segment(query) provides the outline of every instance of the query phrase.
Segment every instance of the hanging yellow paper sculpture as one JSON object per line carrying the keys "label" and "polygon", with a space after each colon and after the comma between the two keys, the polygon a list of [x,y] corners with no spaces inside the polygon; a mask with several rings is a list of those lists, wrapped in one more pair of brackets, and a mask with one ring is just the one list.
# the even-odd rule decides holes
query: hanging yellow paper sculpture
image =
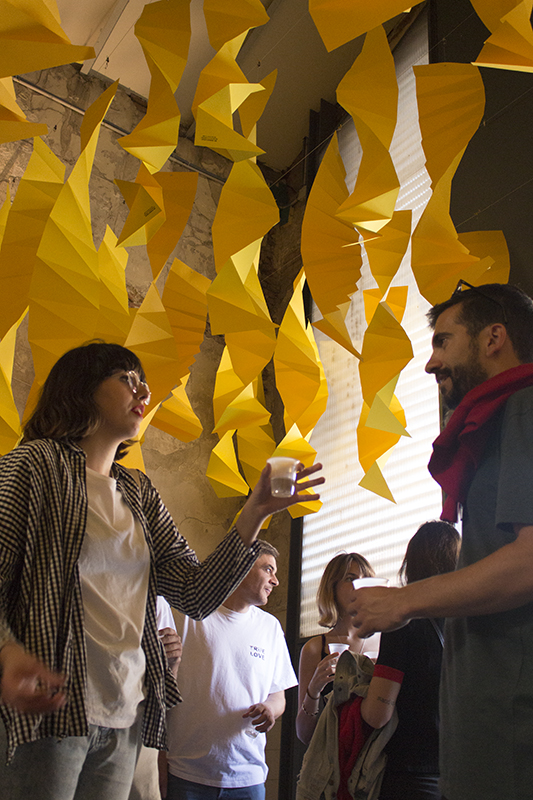
{"label": "hanging yellow paper sculpture", "polygon": [[162,189],[165,219],[162,225],[147,243],[147,252],[150,262],[154,279],[159,275],[180,238],[189,218],[195,199],[198,182],[198,172],[159,172],[153,176]]}
{"label": "hanging yellow paper sculpture", "polygon": [[4,78],[0,80],[0,144],[11,142],[17,140],[39,136],[47,134],[48,128],[46,124],[36,123],[29,122],[17,103],[12,80],[11,78]]}
{"label": "hanging yellow paper sculpture", "polygon": [[279,210],[259,168],[250,161],[245,161],[234,164],[222,190],[212,228],[215,267],[219,273],[230,257],[242,250],[252,243],[262,239],[267,232],[279,222]]}
{"label": "hanging yellow paper sculpture", "polygon": [[382,473],[383,466],[400,437],[409,435],[405,429],[406,420],[403,410],[394,392],[401,371],[411,359],[413,354],[411,343],[401,325],[407,298],[407,287],[396,287],[390,290],[386,302],[375,303],[380,290],[365,291],[365,309],[370,321],[363,341],[362,360],[359,367],[363,399],[363,405],[357,431],[359,460],[366,474],[358,485],[393,502],[394,498]]}
{"label": "hanging yellow paper sculpture", "polygon": [[134,183],[115,179],[129,209],[129,213],[118,240],[118,245],[125,247],[146,244],[154,279],[156,279],[178,241],[185,227],[194,202],[198,179],[198,173],[161,172],[151,174],[142,163]]}
{"label": "hanging yellow paper sculpture", "polygon": [[410,4],[403,0],[309,0],[309,11],[324,43],[329,52],[347,42],[382,24],[396,15],[404,11],[409,11],[412,5],[417,5],[416,1]]}
{"label": "hanging yellow paper sculpture", "polygon": [[363,397],[370,407],[376,394],[395,377],[396,377],[411,359],[413,355],[412,347],[408,337],[398,320],[386,303],[379,303],[365,334],[362,353],[363,359],[359,364],[359,368]]}
{"label": "hanging yellow paper sculpture", "polygon": [[176,373],[179,360],[175,342],[166,311],[164,307],[154,282],[152,282],[140,307],[137,311],[125,343],[126,347],[132,349],[139,357],[142,362],[152,393],[151,408],[164,400],[179,381]]}
{"label": "hanging yellow paper sculpture", "polygon": [[274,363],[276,379],[276,386],[284,404],[285,429],[289,430],[293,425],[297,425],[303,437],[310,433],[325,410],[328,394],[322,366],[314,338],[312,325],[306,325],[303,301],[303,272],[295,280],[295,289],[279,330],[274,357]]}
{"label": "hanging yellow paper sculpture", "polygon": [[485,263],[490,260],[492,262],[485,272],[481,273],[478,278],[478,285],[488,283],[499,283],[504,284],[509,281],[510,267],[510,255],[503,231],[499,230],[493,231],[482,230],[462,233],[458,235],[459,242],[469,250],[470,254],[478,258]]}
{"label": "hanging yellow paper sculpture", "polygon": [[217,51],[227,42],[242,34],[247,33],[250,28],[260,26],[268,22],[269,18],[261,0],[231,0],[227,3],[220,0],[204,0],[204,14],[210,42],[213,49]]}
{"label": "hanging yellow paper sculpture", "polygon": [[135,26],[135,33],[142,47],[151,76],[151,83],[146,114],[132,133],[117,140],[123,148],[143,162],[150,173],[159,171],[177,146],[180,120],[180,113],[174,95],[186,66],[190,40],[190,23],[189,0],[160,0],[154,3],[147,4]]}
{"label": "hanging yellow paper sculpture", "polygon": [[312,324],[357,357],[361,356],[353,346],[345,324],[345,319],[351,297],[357,289],[356,284],[360,277],[362,261],[358,242],[359,236],[351,224],[335,216],[337,209],[349,195],[345,182],[345,169],[339,152],[337,135],[334,134],[320,165],[308,198],[302,226],[301,251],[305,275],[314,301],[324,318]]}
{"label": "hanging yellow paper sculpture", "polygon": [[17,74],[21,74],[83,60],[94,58],[94,49],[90,47],[72,45],[61,27],[59,14],[55,0],[0,0],[0,79]]}
{"label": "hanging yellow paper sculpture", "polygon": [[183,442],[191,442],[202,434],[202,424],[193,410],[186,392],[186,386],[190,375],[186,375],[180,385],[172,390],[171,397],[164,402],[158,410],[152,420],[152,425],[168,433]]}
{"label": "hanging yellow paper sculpture", "polygon": [[240,105],[238,111],[243,135],[253,144],[257,144],[257,123],[262,114],[271,95],[274,89],[277,77],[277,71],[276,69],[259,82],[259,85],[263,87],[264,91],[254,92],[249,95]]}
{"label": "hanging yellow paper sculpture", "polygon": [[420,126],[422,134],[422,144],[426,157],[426,167],[432,181],[433,193],[412,236],[412,267],[420,292],[432,305],[450,296],[461,277],[475,284],[494,262],[489,256],[481,260],[469,252],[459,239],[449,212],[452,179],[468,143],[480,124],[484,107],[484,88],[478,68],[468,64],[443,63],[415,67]]}
{"label": "hanging yellow paper sculpture", "polygon": [[176,345],[178,360],[176,366],[176,382],[185,377],[199,350],[204,337],[207,317],[207,300],[206,293],[211,283],[209,279],[189,267],[178,259],[175,259],[168,274],[163,293],[162,300]]}
{"label": "hanging yellow paper sculpture", "polygon": [[241,161],[265,152],[233,129],[233,114],[250,95],[256,92],[265,92],[264,88],[261,83],[254,84],[232,83],[225,86],[198,105],[196,113],[195,145],[206,146],[233,161]]}
{"label": "hanging yellow paper sculpture", "polygon": [[211,61],[205,66],[200,75],[191,109],[195,119],[199,105],[230,84],[248,84],[248,80],[236,62],[236,58],[247,34],[247,30],[222,45]]}
{"label": "hanging yellow paper sculpture", "polygon": [[247,383],[260,372],[271,358],[275,345],[275,326],[270,317],[257,272],[257,265],[261,240],[248,246],[228,260],[207,291],[211,329],[214,334],[226,334],[228,348],[236,348],[237,371]]}
{"label": "hanging yellow paper sculpture", "polygon": [[0,339],[28,307],[30,285],[37,252],[48,217],[63,186],[65,167],[40,138],[35,138],[33,151],[23,176],[20,182],[9,213],[0,253],[0,290],[2,297],[2,313],[0,317]]}
{"label": "hanging yellow paper sculpture", "polygon": [[533,6],[533,0],[471,0],[474,8],[485,25],[491,32],[491,36],[487,39],[481,52],[474,63],[479,66],[530,72],[533,72],[533,32],[531,24],[531,17]]}
{"label": "hanging yellow paper sculpture", "polygon": [[133,319],[133,309],[129,308],[125,274],[129,254],[124,250],[117,247],[117,237],[107,225],[106,231],[98,251],[98,260],[100,280],[100,303],[99,314],[95,329],[99,337],[108,342],[113,342],[123,345],[128,335]]}
{"label": "hanging yellow paper sculpture", "polygon": [[257,380],[245,386],[233,400],[227,404],[215,425],[213,432],[222,435],[230,430],[234,431],[240,429],[248,427],[261,427],[267,425],[270,420],[270,413],[257,398]]}
{"label": "hanging yellow paper sculpture", "polygon": [[15,446],[21,434],[20,418],[15,403],[11,386],[12,380],[15,347],[17,330],[26,312],[20,318],[9,330],[0,341],[0,455],[4,455]]}
{"label": "hanging yellow paper sculpture", "polygon": [[392,218],[399,189],[399,181],[389,151],[397,119],[398,88],[396,79],[394,62],[384,29],[380,26],[368,32],[361,52],[337,88],[337,100],[348,112],[354,120],[362,150],[362,157],[353,191],[336,212],[336,216],[356,226],[364,238],[378,233]]}
{"label": "hanging yellow paper sculpture", "polygon": [[395,211],[391,220],[380,232],[380,236],[365,242],[365,249],[368,259],[371,272],[377,283],[379,288],[380,299],[384,296],[399,268],[410,240],[411,228],[411,210]]}
{"label": "hanging yellow paper sculpture", "polygon": [[36,385],[41,385],[52,366],[65,351],[94,337],[98,318],[100,299],[100,283],[97,253],[92,236],[89,194],[88,184],[94,158],[100,126],[118,87],[118,80],[108,88],[86,111],[81,127],[81,152],[48,217],[40,243],[30,288],[30,308],[28,336],[33,353]]}
{"label": "hanging yellow paper sculpture", "polygon": [[245,496],[249,493],[249,488],[239,471],[233,440],[234,431],[228,431],[212,450],[206,474],[217,496],[221,498],[226,497]]}
{"label": "hanging yellow paper sculpture", "polygon": [[116,184],[120,190],[129,208],[129,213],[119,238],[117,244],[124,247],[146,244],[156,233],[162,225],[165,219],[165,213],[162,188],[146,167],[141,163],[135,182],[131,182],[115,179]]}

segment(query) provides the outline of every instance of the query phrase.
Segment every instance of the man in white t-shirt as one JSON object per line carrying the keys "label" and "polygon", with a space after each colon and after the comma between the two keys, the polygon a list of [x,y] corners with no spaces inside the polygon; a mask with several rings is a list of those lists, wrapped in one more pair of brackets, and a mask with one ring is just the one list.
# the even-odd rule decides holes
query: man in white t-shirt
{"label": "man in white t-shirt", "polygon": [[266,735],[285,708],[285,689],[297,684],[282,629],[276,618],[257,608],[266,604],[271,591],[279,583],[276,576],[278,551],[266,542],[261,542],[262,548],[259,557],[246,577],[220,608],[201,622],[176,613],[177,629],[182,638],[183,648],[179,674],[179,684],[183,702],[168,712],[167,723],[169,740],[167,800],[263,800],[265,792],[264,784],[268,770],[265,760]]}

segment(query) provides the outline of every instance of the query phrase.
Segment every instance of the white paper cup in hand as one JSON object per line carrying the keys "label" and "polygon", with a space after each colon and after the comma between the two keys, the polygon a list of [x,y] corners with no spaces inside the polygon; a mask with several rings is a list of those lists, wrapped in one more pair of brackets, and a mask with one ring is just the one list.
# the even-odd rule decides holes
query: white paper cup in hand
{"label": "white paper cup in hand", "polygon": [[389,585],[389,580],[385,578],[373,577],[362,577],[364,578],[359,578],[352,581],[354,589],[366,588],[368,587],[385,586],[385,587]]}
{"label": "white paper cup in hand", "polygon": [[349,649],[349,645],[345,643],[328,643],[329,654],[338,653],[340,654],[345,651]]}
{"label": "white paper cup in hand", "polygon": [[297,473],[297,468],[300,462],[296,459],[287,457],[273,457],[266,460],[271,466],[271,492],[273,496],[282,497],[291,497],[295,492],[295,485]]}

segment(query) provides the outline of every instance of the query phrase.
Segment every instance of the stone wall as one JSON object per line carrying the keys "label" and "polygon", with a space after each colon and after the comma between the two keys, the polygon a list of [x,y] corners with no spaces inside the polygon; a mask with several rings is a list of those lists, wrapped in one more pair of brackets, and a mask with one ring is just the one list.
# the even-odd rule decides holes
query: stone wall
{"label": "stone wall", "polygon": [[[191,370],[188,391],[192,405],[206,430],[195,442],[183,443],[152,427],[147,430],[143,451],[147,472],[160,492],[181,531],[202,559],[221,539],[244,500],[240,498],[218,499],[205,476],[210,453],[218,438],[210,432],[213,423],[212,396],[217,366],[223,349],[223,337],[211,336],[207,327],[201,350]],[[105,82],[92,76],[82,75],[74,64],[23,76],[35,89],[15,82],[18,101],[29,120],[48,124],[49,132],[44,141],[66,166],[68,174],[79,154],[79,131],[83,115],[49,96],[54,96],[84,111],[108,87]],[[196,147],[186,138],[180,140],[176,153],[178,157],[220,178],[200,174],[196,199],[189,221],[167,267],[177,256],[192,268],[212,279],[215,273],[211,242],[211,226],[223,182],[231,167],[230,162],[207,149]],[[95,246],[99,245],[108,224],[118,236],[127,217],[127,207],[113,179],[134,180],[140,163],[117,144],[118,133],[102,125],[90,186],[92,217]],[[278,323],[291,294],[292,281],[300,268],[298,245],[303,205],[293,190],[294,203],[288,223],[275,229],[265,241],[265,254],[261,267],[267,297],[274,320]],[[274,519],[264,536],[280,550],[279,569],[280,586],[270,601],[269,610],[285,623],[290,518],[286,511]],[[13,198],[32,151],[32,139],[0,146],[0,204],[4,199],[8,184]],[[151,281],[151,271],[145,247],[128,248],[127,286],[131,304],[138,307]],[[13,386],[18,408],[23,409],[33,378],[32,360],[25,327],[21,326],[17,341]],[[145,102],[119,89],[105,120],[129,133],[144,114]],[[269,736],[268,757],[271,769],[267,792],[269,800],[277,798],[277,770],[280,723]],[[273,423],[278,438],[282,436],[282,408],[270,374],[267,394],[274,414]],[[182,164],[169,161],[164,169],[183,170]]]}

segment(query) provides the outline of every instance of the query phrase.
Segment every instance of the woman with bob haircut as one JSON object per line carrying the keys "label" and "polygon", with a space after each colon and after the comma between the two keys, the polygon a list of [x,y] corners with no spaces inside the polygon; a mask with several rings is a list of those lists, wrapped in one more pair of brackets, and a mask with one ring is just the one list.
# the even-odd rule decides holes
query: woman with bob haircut
{"label": "woman with bob haircut", "polygon": [[[398,725],[385,749],[388,759],[379,796],[380,800],[440,800],[441,794],[438,788],[439,774],[439,755],[438,738],[439,718],[438,699],[443,647],[443,619],[413,619],[404,627],[381,635],[380,649],[367,697],[363,699],[361,706],[362,717],[372,728],[381,728],[390,720],[396,704],[398,715]],[[460,536],[454,526],[445,521],[432,521],[423,524],[409,542],[399,573],[402,584],[406,584],[455,570],[460,546]]]}
{"label": "woman with bob haircut", "polygon": [[377,650],[376,638],[363,640],[359,638],[347,609],[354,596],[353,580],[363,577],[374,577],[375,573],[367,559],[357,553],[339,553],[327,565],[322,576],[317,593],[317,604],[319,612],[319,625],[329,629],[327,633],[313,637],[305,643],[300,654],[299,671],[299,708],[296,720],[296,729],[298,737],[305,745],[309,744],[315,729],[324,696],[329,693],[340,653],[336,652],[329,654],[328,644],[343,643],[348,644],[351,651],[357,653],[367,650]]}
{"label": "woman with bob haircut", "polygon": [[[299,492],[289,498],[274,498],[270,491],[270,466],[266,465],[235,526],[202,564],[182,537],[148,477],[117,462],[137,435],[151,395],[142,366],[135,353],[119,345],[95,341],[66,352],[52,368],[19,446],[0,459],[0,713],[7,740],[8,765],[0,757],[0,796],[14,800],[127,800],[140,742],[160,750],[166,747],[165,712],[181,699],[157,634],[156,594],[163,595],[174,608],[199,620],[216,610],[247,574],[259,552],[255,539],[265,518],[303,499]],[[323,478],[304,479],[320,470],[319,464],[299,472],[301,490],[323,483]]]}

